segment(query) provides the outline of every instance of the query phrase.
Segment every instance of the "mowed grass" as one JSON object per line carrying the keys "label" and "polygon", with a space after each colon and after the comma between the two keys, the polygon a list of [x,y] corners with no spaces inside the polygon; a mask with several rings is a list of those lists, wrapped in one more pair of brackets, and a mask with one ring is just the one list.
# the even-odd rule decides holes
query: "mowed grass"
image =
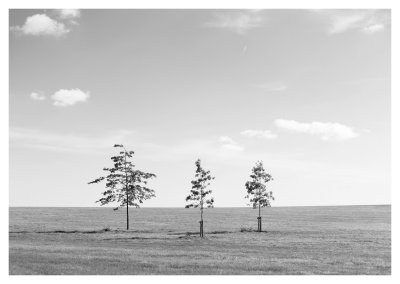
{"label": "mowed grass", "polygon": [[199,211],[194,209],[160,208],[130,209],[131,231],[125,232],[125,211],[114,211],[110,208],[10,208],[9,259],[10,274],[121,274],[125,275],[136,274],[284,274],[391,274],[391,205],[375,206],[284,207],[266,208],[262,210],[264,232],[260,233],[248,230],[257,228],[257,211],[249,208],[214,208],[205,211],[205,238],[198,238]]}

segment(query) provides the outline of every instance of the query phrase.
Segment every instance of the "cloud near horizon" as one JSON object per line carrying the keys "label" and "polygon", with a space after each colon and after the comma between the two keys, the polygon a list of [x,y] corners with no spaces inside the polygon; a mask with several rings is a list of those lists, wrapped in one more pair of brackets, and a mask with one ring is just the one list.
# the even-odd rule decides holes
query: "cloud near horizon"
{"label": "cloud near horizon", "polygon": [[320,122],[314,121],[310,123],[306,123],[298,122],[294,120],[276,119],[274,124],[279,128],[284,129],[293,132],[302,133],[317,136],[325,141],[331,140],[342,141],[351,139],[359,136],[359,134],[354,131],[352,127],[337,123],[325,122]]}
{"label": "cloud near horizon", "polygon": [[113,131],[105,131],[100,135],[72,132],[67,133],[63,132],[57,132],[39,129],[19,127],[10,127],[9,135],[10,141],[10,147],[19,147],[47,151],[87,154],[102,154],[112,152],[114,144],[123,144],[128,148],[136,152],[145,154],[145,158],[152,161],[161,161],[182,160],[199,158],[216,161],[224,162],[229,161],[229,163],[249,158],[249,155],[242,155],[242,148],[238,145],[229,137],[225,136],[221,136],[218,142],[214,139],[187,139],[173,146],[169,145],[154,143],[143,140],[143,135],[136,131],[125,129],[121,129]]}
{"label": "cloud near horizon", "polygon": [[64,133],[50,132],[36,129],[32,129],[17,127],[12,127],[9,136],[12,142],[26,147],[40,149],[56,151],[69,152],[96,153],[106,149],[112,149],[114,144],[126,143],[128,138],[135,132],[130,130],[125,129],[109,132],[102,136],[92,136],[86,135],[84,136],[73,133]]}
{"label": "cloud near horizon", "polygon": [[75,88],[77,89],[65,90],[67,89],[61,89],[53,94],[51,98],[54,100],[54,105],[64,107],[73,105],[79,102],[85,102],[89,99],[90,95],[90,93],[88,92],[84,92],[79,89]]}
{"label": "cloud near horizon", "polygon": [[245,148],[241,146],[231,138],[227,136],[221,136],[220,135],[219,140],[222,145],[220,146],[224,149],[226,149],[234,151],[243,151],[244,149]]}

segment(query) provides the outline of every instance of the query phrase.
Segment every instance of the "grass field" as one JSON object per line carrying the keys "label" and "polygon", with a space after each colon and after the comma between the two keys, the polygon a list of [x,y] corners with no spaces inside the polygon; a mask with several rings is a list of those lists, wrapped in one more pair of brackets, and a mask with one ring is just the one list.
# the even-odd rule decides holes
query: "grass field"
{"label": "grass field", "polygon": [[257,211],[249,208],[214,208],[205,211],[205,239],[200,239],[197,234],[198,230],[199,212],[194,209],[160,208],[131,209],[131,231],[125,232],[125,211],[114,211],[110,208],[10,208],[9,241],[9,274],[212,274],[391,274],[391,205],[374,206],[287,207],[286,207],[267,208],[262,210],[264,232],[258,233],[247,230],[257,227]]}

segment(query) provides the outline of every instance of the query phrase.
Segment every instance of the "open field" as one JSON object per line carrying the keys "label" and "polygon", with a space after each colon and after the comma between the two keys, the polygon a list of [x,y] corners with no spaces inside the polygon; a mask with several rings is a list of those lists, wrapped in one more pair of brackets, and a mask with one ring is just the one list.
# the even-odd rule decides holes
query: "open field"
{"label": "open field", "polygon": [[375,206],[286,207],[262,209],[264,233],[250,232],[241,228],[257,228],[257,211],[249,208],[213,208],[205,211],[205,239],[197,237],[199,216],[199,211],[194,209],[162,208],[131,209],[131,231],[125,232],[125,210],[114,211],[110,208],[10,208],[9,238],[10,242],[9,254],[10,274],[391,274],[391,205]]}

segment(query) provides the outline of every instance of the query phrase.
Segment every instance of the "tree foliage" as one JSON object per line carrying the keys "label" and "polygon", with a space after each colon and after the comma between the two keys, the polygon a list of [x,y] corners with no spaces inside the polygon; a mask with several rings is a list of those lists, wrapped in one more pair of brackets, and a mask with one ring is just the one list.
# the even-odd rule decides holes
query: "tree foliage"
{"label": "tree foliage", "polygon": [[115,144],[114,147],[120,147],[125,150],[118,153],[118,155],[111,157],[114,165],[110,168],[103,168],[104,171],[109,173],[88,183],[91,184],[98,183],[104,180],[107,181],[105,185],[106,189],[102,194],[103,195],[97,202],[103,205],[115,202],[119,204],[114,210],[116,210],[121,207],[140,207],[144,200],[146,200],[155,197],[155,191],[147,186],[147,180],[156,177],[156,174],[148,173],[134,169],[135,165],[129,160],[133,157],[134,151],[126,151],[123,145],[119,144]]}
{"label": "tree foliage", "polygon": [[192,208],[190,207],[196,208],[200,207],[201,211],[205,207],[212,208],[214,203],[214,197],[208,197],[213,191],[205,189],[210,185],[211,180],[215,179],[215,177],[211,176],[210,171],[207,171],[201,167],[201,160],[199,159],[195,162],[196,168],[195,179],[191,181],[192,187],[189,194],[186,198],[186,202],[190,202],[184,208]]}
{"label": "tree foliage", "polygon": [[262,161],[258,161],[252,169],[252,174],[250,175],[251,181],[247,181],[245,185],[248,194],[244,197],[249,199],[250,203],[254,208],[261,207],[267,207],[271,206],[271,201],[274,200],[272,191],[267,191],[266,184],[273,179],[271,175],[265,171]]}

